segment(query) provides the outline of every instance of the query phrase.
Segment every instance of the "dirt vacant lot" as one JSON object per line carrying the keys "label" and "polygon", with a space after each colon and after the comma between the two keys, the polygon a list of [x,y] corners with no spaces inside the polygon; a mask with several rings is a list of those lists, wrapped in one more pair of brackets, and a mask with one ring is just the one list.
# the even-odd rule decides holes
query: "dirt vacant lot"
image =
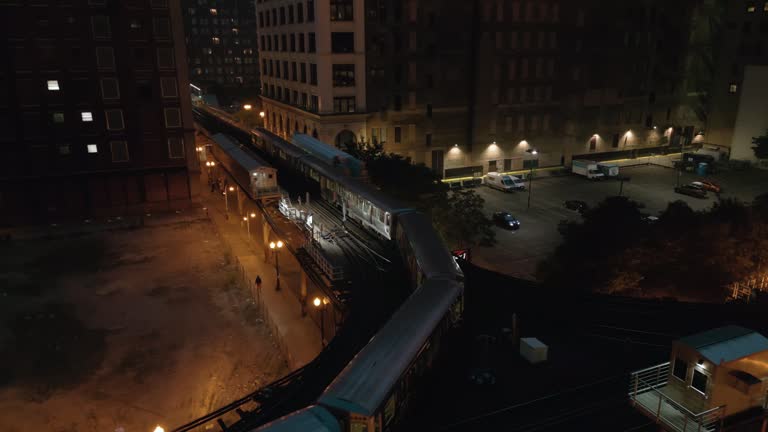
{"label": "dirt vacant lot", "polygon": [[2,242],[0,248],[0,431],[110,432],[122,427],[125,432],[149,432],[159,423],[169,430],[286,374],[287,368],[247,291],[236,284],[236,272],[214,230],[208,221],[194,221],[128,230],[105,231],[50,239]]}

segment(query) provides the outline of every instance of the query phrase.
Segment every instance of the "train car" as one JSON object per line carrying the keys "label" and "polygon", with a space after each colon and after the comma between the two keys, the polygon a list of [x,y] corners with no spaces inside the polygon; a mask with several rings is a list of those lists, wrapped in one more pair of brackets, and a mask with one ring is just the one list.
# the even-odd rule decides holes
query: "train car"
{"label": "train car", "polygon": [[409,273],[413,287],[417,288],[427,279],[439,279],[463,281],[463,274],[456,261],[446,248],[433,227],[429,217],[418,211],[399,215],[395,235],[396,242],[404,262],[408,267]]}
{"label": "train car", "polygon": [[367,176],[365,172],[365,164],[347,153],[333,146],[327,144],[315,138],[305,134],[294,133],[291,142],[298,147],[318,158],[328,165],[342,169],[345,175],[357,178],[364,178]]}
{"label": "train car", "polygon": [[216,134],[211,137],[215,143],[212,147],[213,155],[246,193],[253,199],[275,199],[280,197],[280,192],[277,183],[277,170],[256,155],[242,148],[233,140],[223,134]]}
{"label": "train car", "polygon": [[251,432],[341,432],[341,428],[338,420],[328,411],[324,408],[316,405],[312,405],[275,420],[256,429],[252,429]]}
{"label": "train car", "polygon": [[430,367],[435,353],[439,350],[441,338],[459,319],[455,306],[462,293],[462,284],[450,281],[427,281],[415,291],[371,340],[350,362],[326,389],[318,400],[319,404],[325,406],[340,419],[343,432],[364,431],[389,431],[393,429],[406,409],[416,380]]}

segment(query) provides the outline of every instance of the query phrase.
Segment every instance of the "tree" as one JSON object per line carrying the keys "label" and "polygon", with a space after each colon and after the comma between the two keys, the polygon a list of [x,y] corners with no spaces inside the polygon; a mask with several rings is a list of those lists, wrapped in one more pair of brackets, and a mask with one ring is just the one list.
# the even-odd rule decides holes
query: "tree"
{"label": "tree", "polygon": [[754,145],[752,148],[756,157],[759,159],[768,159],[768,130],[764,136],[753,137],[752,142]]}
{"label": "tree", "polygon": [[431,211],[433,222],[448,244],[459,248],[470,247],[475,245],[492,246],[495,242],[495,234],[492,228],[492,221],[483,213],[484,199],[472,190],[465,190],[451,193],[447,195],[441,194],[433,196]]}
{"label": "tree", "polygon": [[563,243],[540,269],[541,278],[552,287],[569,287],[591,292],[637,295],[673,296],[694,300],[723,301],[728,284],[749,279],[763,272],[768,261],[768,219],[759,205],[764,199],[757,200],[753,206],[727,199],[715,203],[710,211],[695,212],[682,201],[671,202],[655,224],[642,223],[635,203],[610,197],[592,211],[585,213],[583,223],[565,223],[561,225]]}

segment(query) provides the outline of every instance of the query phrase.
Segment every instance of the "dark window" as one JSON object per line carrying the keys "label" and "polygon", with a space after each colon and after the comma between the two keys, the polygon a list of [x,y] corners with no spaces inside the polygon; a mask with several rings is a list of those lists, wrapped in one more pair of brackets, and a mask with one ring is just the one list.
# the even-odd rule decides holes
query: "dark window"
{"label": "dark window", "polygon": [[286,12],[285,7],[280,7],[280,24],[282,25],[286,24]]}
{"label": "dark window", "polygon": [[333,64],[333,87],[346,87],[355,85],[355,64]]}
{"label": "dark window", "polygon": [[493,160],[488,162],[488,170],[489,172],[493,172],[497,171],[497,161],[495,160]]}
{"label": "dark window", "polygon": [[429,133],[425,135],[425,144],[427,147],[431,147],[432,143],[432,135],[433,134]]}
{"label": "dark window", "polygon": [[402,131],[401,127],[395,127],[394,129],[395,133],[394,138],[395,143],[400,143],[402,138]]}
{"label": "dark window", "polygon": [[293,5],[289,5],[288,8],[288,22],[289,24],[293,24],[294,22],[294,7]]}
{"label": "dark window", "polygon": [[355,112],[355,97],[334,97],[334,113],[351,113]]}
{"label": "dark window", "polygon": [[277,25],[278,24],[277,13],[277,9],[272,9],[272,21],[273,25]]}
{"label": "dark window", "polygon": [[279,40],[278,35],[273,35],[273,50],[275,51],[279,51]]}
{"label": "dark window", "polygon": [[688,367],[688,363],[676,356],[673,369],[673,375],[683,381],[686,381]]}
{"label": "dark window", "polygon": [[653,127],[653,116],[651,115],[646,115],[645,124],[646,128],[650,128],[649,129]]}
{"label": "dark window", "polygon": [[283,61],[283,69],[282,67],[283,73],[283,79],[289,80],[289,75],[288,63],[287,61]]}
{"label": "dark window", "polygon": [[512,169],[512,159],[504,159],[504,171],[511,171]]}
{"label": "dark window", "polygon": [[275,61],[275,77],[277,78],[281,78],[281,74],[280,61]]}
{"label": "dark window", "polygon": [[331,35],[331,44],[332,52],[337,53],[350,53],[354,52],[354,33],[350,32],[333,32]]}
{"label": "dark window", "polygon": [[589,143],[589,150],[591,151],[596,150],[597,138],[598,137],[594,136],[590,138]]}
{"label": "dark window", "polygon": [[305,50],[305,38],[303,33],[300,33],[299,36],[299,41],[298,51],[300,52],[304,52]]}
{"label": "dark window", "polygon": [[707,388],[708,376],[698,370],[694,369],[691,383],[691,387],[692,387],[702,393],[706,393]]}
{"label": "dark window", "polygon": [[300,66],[300,82],[302,83],[306,83],[307,81],[307,76],[306,63],[301,63]]}
{"label": "dark window", "polygon": [[316,33],[312,32],[308,34],[308,52],[312,53],[316,52],[316,41],[315,34]]}
{"label": "dark window", "polygon": [[612,147],[614,148],[618,148],[619,146],[619,138],[620,138],[618,133],[614,133],[612,139]]}
{"label": "dark window", "polygon": [[259,12],[259,26],[261,27],[265,27],[264,16],[263,17],[263,12]]}
{"label": "dark window", "polygon": [[291,80],[296,81],[297,79],[297,67],[296,62],[292,62],[291,65]]}
{"label": "dark window", "polygon": [[314,95],[311,95],[310,99],[310,103],[309,110],[313,112],[317,112],[318,110],[319,101],[318,96]]}
{"label": "dark window", "polygon": [[426,114],[428,118],[431,118],[432,116],[432,104],[427,104],[426,107]]}
{"label": "dark window", "polygon": [[649,103],[655,103],[656,97],[655,92],[650,92],[648,98]]}
{"label": "dark window", "polygon": [[317,65],[315,64],[310,64],[310,84],[313,85],[317,85]]}
{"label": "dark window", "polygon": [[303,4],[298,2],[296,12],[297,10],[297,22],[299,23],[303,23],[304,19],[304,13]]}
{"label": "dark window", "polygon": [[331,21],[353,21],[353,4],[352,0],[330,0],[330,17]]}
{"label": "dark window", "polygon": [[291,52],[295,52],[296,50],[296,35],[294,34],[290,34],[290,50]]}
{"label": "dark window", "polygon": [[282,44],[281,47],[281,51],[287,51],[288,47],[287,40],[287,35],[283,34],[282,36],[281,34],[281,40]]}
{"label": "dark window", "polygon": [[314,22],[315,18],[314,4],[314,0],[308,0],[307,3],[307,22]]}
{"label": "dark window", "polygon": [[400,111],[402,108],[402,103],[401,96],[399,95],[395,95],[393,98],[393,107],[395,111]]}

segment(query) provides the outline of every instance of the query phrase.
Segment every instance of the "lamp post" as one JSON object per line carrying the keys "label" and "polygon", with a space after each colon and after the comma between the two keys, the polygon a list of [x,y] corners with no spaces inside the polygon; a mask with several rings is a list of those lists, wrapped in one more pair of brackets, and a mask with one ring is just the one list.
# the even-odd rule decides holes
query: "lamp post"
{"label": "lamp post", "polygon": [[[532,162],[531,165],[529,176],[528,198],[527,203],[527,209],[530,209],[531,200],[532,188],[532,181],[533,175],[534,165]],[[526,152],[533,155],[537,155],[538,151],[534,148],[530,149],[527,149]]]}
{"label": "lamp post", "polygon": [[319,297],[315,297],[312,304],[320,310],[320,322],[321,338],[321,342],[322,346],[326,345],[325,341],[324,332],[324,316],[327,305],[330,301],[324,297],[321,300]]}
{"label": "lamp post", "polygon": [[276,291],[280,291],[280,280],[279,257],[279,253],[283,246],[283,242],[278,240],[277,242],[270,242],[269,245],[270,248],[273,252],[275,257],[276,277]]}
{"label": "lamp post", "polygon": [[244,110],[249,111],[252,109],[252,105],[250,104],[244,104],[243,106]]}
{"label": "lamp post", "polygon": [[248,234],[249,239],[251,238],[250,225],[250,221],[251,219],[256,217],[256,214],[254,213],[250,213],[250,215],[244,216],[243,219],[246,223]]}
{"label": "lamp post", "polygon": [[233,186],[229,186],[224,192],[225,200],[225,209],[227,217],[228,219],[228,192],[230,192],[234,191],[234,187]]}

